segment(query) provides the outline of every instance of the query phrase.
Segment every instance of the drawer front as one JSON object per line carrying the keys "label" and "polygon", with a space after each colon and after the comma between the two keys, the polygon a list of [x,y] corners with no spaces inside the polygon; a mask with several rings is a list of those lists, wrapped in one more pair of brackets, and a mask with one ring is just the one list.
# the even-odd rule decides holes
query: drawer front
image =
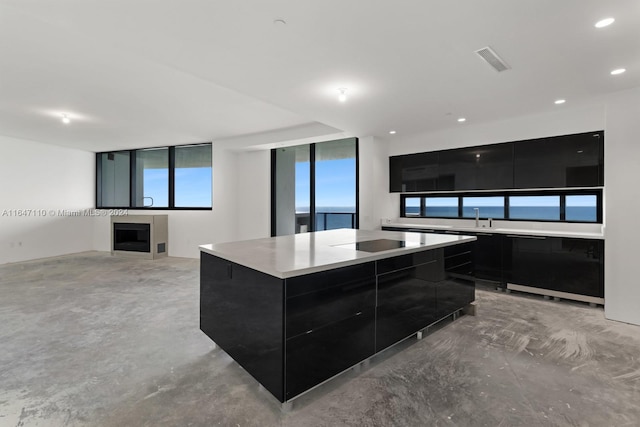
{"label": "drawer front", "polygon": [[376,276],[366,276],[357,280],[353,280],[349,283],[322,289],[322,290],[299,295],[286,299],[286,337],[290,338],[319,328],[355,315],[360,312],[374,310],[376,298]]}
{"label": "drawer front", "polygon": [[358,315],[296,337],[286,341],[286,362],[285,393],[286,399],[290,399],[312,387],[373,355],[374,351],[375,327],[375,310],[369,310]]}
{"label": "drawer front", "polygon": [[414,253],[391,258],[389,258],[377,261],[377,273],[382,274],[414,266],[432,261],[442,256],[442,248],[419,252]]}
{"label": "drawer front", "polygon": [[338,284],[342,284],[346,286],[357,285],[364,280],[367,281],[371,277],[375,277],[375,261],[366,263],[309,274],[286,279],[286,287],[285,294],[286,298],[290,298],[304,294],[318,291],[336,286]]}

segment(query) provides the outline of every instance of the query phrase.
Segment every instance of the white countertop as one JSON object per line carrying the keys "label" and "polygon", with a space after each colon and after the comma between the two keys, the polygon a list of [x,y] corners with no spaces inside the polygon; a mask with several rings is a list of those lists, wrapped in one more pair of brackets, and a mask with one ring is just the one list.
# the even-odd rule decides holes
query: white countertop
{"label": "white countertop", "polygon": [[[201,251],[279,278],[287,278],[402,255],[476,240],[476,237],[373,230],[338,229],[334,230],[224,243],[200,245]],[[405,247],[377,252],[366,252],[356,250],[349,244],[377,239],[384,239],[405,241]]]}
{"label": "white countertop", "polygon": [[383,227],[391,227],[421,230],[433,230],[444,231],[448,230],[461,232],[484,233],[490,234],[494,233],[499,234],[527,235],[534,236],[564,237],[573,238],[604,239],[603,233],[552,230],[542,230],[522,229],[499,227],[496,228],[492,227],[461,227],[445,225],[414,224],[394,222],[382,224]]}

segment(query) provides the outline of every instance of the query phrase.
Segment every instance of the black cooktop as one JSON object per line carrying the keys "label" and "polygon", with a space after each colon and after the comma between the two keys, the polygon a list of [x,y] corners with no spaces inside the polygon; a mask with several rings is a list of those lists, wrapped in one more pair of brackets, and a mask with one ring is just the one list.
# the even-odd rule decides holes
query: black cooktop
{"label": "black cooktop", "polygon": [[378,240],[364,241],[355,243],[355,249],[360,251],[371,252],[376,252],[388,250],[401,248],[405,247],[405,241],[392,240],[388,239],[376,239]]}

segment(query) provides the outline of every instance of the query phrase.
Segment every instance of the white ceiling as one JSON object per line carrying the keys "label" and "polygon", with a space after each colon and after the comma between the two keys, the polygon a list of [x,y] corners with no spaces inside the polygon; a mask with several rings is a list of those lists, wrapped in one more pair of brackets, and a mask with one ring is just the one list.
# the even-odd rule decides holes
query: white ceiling
{"label": "white ceiling", "polygon": [[[388,130],[398,130],[396,137],[455,126],[457,117],[467,117],[467,124],[565,108],[601,98],[608,93],[640,86],[640,1],[636,0],[349,0],[226,0],[0,0],[0,134],[95,151],[221,140],[241,140],[240,135],[250,135],[255,146],[262,132],[270,143],[280,129],[309,129],[309,137],[319,133],[390,137]],[[474,54],[474,50],[490,45],[513,69],[498,74]],[[592,24],[609,15],[617,19],[612,26],[597,30]],[[347,87],[349,99],[344,103],[337,102],[338,87]],[[66,111],[73,120],[69,126],[61,123],[58,116]],[[610,70],[624,66],[628,71],[620,76],[609,76]],[[567,98],[566,105],[553,105],[556,98]],[[276,18],[286,19],[286,25],[273,24]]]}

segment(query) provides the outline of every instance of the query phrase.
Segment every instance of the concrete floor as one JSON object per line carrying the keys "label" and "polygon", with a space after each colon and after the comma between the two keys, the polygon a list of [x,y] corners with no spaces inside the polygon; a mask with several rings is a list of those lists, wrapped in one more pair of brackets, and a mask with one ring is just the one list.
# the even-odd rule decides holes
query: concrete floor
{"label": "concrete floor", "polygon": [[91,252],[71,256],[0,266],[0,426],[445,426],[640,426],[640,327],[604,320],[602,309],[575,303],[546,301],[539,297],[500,293],[487,289],[477,291],[477,314],[446,323],[420,341],[410,339],[373,360],[369,368],[358,373],[352,371],[299,398],[292,412],[283,414],[275,400],[198,329],[199,260],[172,258],[151,261],[112,257],[105,253]]}

